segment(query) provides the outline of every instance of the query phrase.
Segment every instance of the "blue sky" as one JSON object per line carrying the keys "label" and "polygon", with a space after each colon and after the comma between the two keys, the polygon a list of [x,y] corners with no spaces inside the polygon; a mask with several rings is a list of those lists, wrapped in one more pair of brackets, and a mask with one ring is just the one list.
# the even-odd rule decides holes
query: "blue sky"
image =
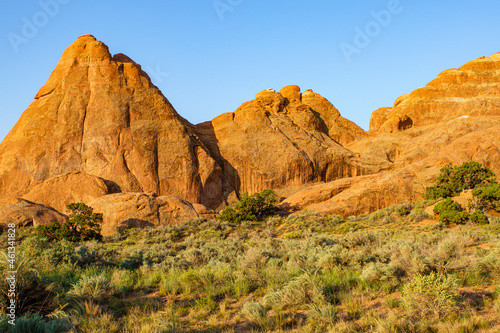
{"label": "blue sky", "polygon": [[445,69],[458,67],[470,60],[500,52],[500,2],[492,0],[475,1],[387,0],[356,1],[350,0],[275,1],[253,0],[169,0],[154,1],[58,0],[23,1],[5,0],[0,15],[0,141],[5,136],[31,102],[39,88],[45,83],[65,48],[81,35],[89,33],[108,45],[112,54],[124,53],[141,65],[182,116],[193,123],[207,121],[222,113],[233,111],[243,103],[252,99],[258,91],[269,88],[279,89],[290,84],[298,84],[303,90],[312,89],[329,99],[345,117],[368,129],[371,112],[382,106],[391,106],[397,97],[424,85]]}

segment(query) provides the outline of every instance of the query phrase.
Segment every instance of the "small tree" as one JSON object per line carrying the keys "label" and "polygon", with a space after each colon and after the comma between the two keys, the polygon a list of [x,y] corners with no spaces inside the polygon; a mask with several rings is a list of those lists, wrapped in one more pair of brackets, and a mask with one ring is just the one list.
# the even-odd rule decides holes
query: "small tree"
{"label": "small tree", "polygon": [[36,230],[37,235],[41,237],[45,237],[51,240],[60,240],[65,239],[74,242],[80,242],[94,239],[97,240],[102,240],[101,229],[101,225],[103,221],[103,215],[99,213],[93,213],[93,209],[83,203],[73,203],[66,206],[69,217],[62,225],[55,222],[45,226],[38,226]]}
{"label": "small tree", "polygon": [[218,219],[229,222],[240,223],[244,221],[257,221],[278,211],[277,203],[278,201],[276,193],[271,190],[265,190],[261,192],[253,194],[249,196],[247,193],[243,194],[241,201],[232,206],[229,206],[224,209]]}
{"label": "small tree", "polygon": [[473,189],[477,186],[483,184],[491,184],[496,182],[495,175],[492,171],[486,168],[483,168],[481,164],[476,162],[465,162],[460,166],[453,167],[449,164],[445,165],[441,170],[440,174],[436,180],[436,185],[426,188],[425,198],[429,200],[450,197],[458,195],[464,190],[469,189]]}

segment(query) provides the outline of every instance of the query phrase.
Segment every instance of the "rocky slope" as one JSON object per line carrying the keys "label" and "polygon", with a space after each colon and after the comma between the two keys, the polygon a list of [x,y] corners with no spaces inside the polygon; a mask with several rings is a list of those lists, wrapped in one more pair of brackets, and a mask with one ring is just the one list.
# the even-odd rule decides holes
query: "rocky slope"
{"label": "rocky slope", "polygon": [[368,133],[341,116],[339,111],[326,99],[311,90],[302,91],[298,86],[287,86],[278,91],[270,89],[259,92],[253,100],[243,104],[233,112],[225,113],[206,123],[193,125],[181,117],[138,65],[123,54],[111,55],[106,45],[88,34],[77,39],[64,53],[50,77],[0,147],[0,206],[9,220],[26,226],[64,220],[65,205],[77,201],[85,202],[105,214],[105,235],[129,227],[155,226],[172,223],[184,218],[213,216],[213,209],[220,208],[244,192],[254,193],[271,187],[287,194],[282,206],[293,211],[304,209],[344,216],[369,212],[392,204],[418,200],[446,163],[458,164],[471,160],[480,162],[500,174],[500,95],[499,54],[474,60],[458,69],[445,71],[426,86],[398,98],[393,107],[381,108],[373,112]]}

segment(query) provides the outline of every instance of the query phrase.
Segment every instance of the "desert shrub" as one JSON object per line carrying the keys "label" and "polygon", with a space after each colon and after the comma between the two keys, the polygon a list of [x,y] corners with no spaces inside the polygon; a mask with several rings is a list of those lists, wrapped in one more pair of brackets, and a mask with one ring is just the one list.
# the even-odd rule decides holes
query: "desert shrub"
{"label": "desert shrub", "polygon": [[251,282],[255,284],[259,284],[263,282],[263,278],[261,272],[266,265],[269,259],[269,254],[262,250],[258,248],[252,247],[247,250],[243,257],[241,257],[238,263],[238,267],[246,276]]}
{"label": "desert shrub", "polygon": [[361,275],[364,280],[372,285],[372,287],[378,287],[382,284],[386,284],[390,289],[397,287],[401,284],[402,280],[406,275],[406,272],[400,268],[389,264],[377,262],[371,262],[364,267]]}
{"label": "desert shrub", "polygon": [[182,293],[182,288],[181,284],[179,280],[180,277],[183,272],[178,269],[173,269],[161,276],[161,280],[159,285],[159,289],[160,295],[176,295]]}
{"label": "desert shrub", "polygon": [[318,276],[317,279],[320,286],[323,294],[327,302],[335,305],[339,304],[346,294],[347,294],[352,290],[359,284],[360,280],[358,273],[352,270],[347,269],[339,270],[341,269],[336,269]]}
{"label": "desert shrub", "polygon": [[26,257],[34,259],[37,268],[41,268],[48,270],[63,264],[71,263],[76,245],[72,242],[66,240],[56,241],[51,241],[46,238],[41,238],[35,234],[28,237],[22,241],[20,248]]}
{"label": "desert shrub", "polygon": [[365,298],[358,292],[348,294],[342,302],[346,310],[348,318],[352,320],[356,320],[361,318],[365,313],[364,303],[366,302]]}
{"label": "desert shrub", "polygon": [[64,239],[74,242],[78,242],[90,240],[102,240],[101,229],[101,225],[103,221],[103,216],[99,213],[93,213],[93,209],[83,203],[73,203],[66,206],[69,217],[62,225],[56,222],[46,225],[36,226],[36,234],[40,237],[48,238],[51,241]]}
{"label": "desert shrub", "polygon": [[479,260],[474,266],[474,270],[481,278],[492,281],[500,281],[500,250],[494,250],[484,257]]}
{"label": "desert shrub", "polygon": [[268,293],[263,299],[263,305],[272,308],[279,310],[295,306],[300,307],[304,307],[311,304],[324,304],[326,300],[320,284],[312,276],[307,273],[305,273],[291,280],[281,289]]}
{"label": "desert shrub", "polygon": [[229,206],[224,209],[218,219],[234,223],[240,223],[244,221],[257,221],[276,212],[278,209],[277,204],[278,198],[275,192],[271,190],[265,190],[261,192],[249,195],[247,193],[243,194],[241,200],[233,206]]}
{"label": "desert shrub", "polygon": [[406,216],[410,214],[414,207],[414,204],[410,203],[401,203],[403,204],[396,205],[394,208],[395,211],[401,216]]}
{"label": "desert shrub", "polygon": [[89,300],[94,300],[98,301],[102,300],[105,296],[113,291],[113,286],[103,273],[98,275],[90,276],[84,275],[77,283],[73,284],[72,289],[68,293],[68,295],[73,296],[80,299]]}
{"label": "desert shrub", "polygon": [[331,270],[339,266],[348,266],[352,262],[353,258],[353,254],[349,252],[347,248],[339,244],[334,244],[319,255],[317,265],[327,270]]}
{"label": "desert shrub", "polygon": [[298,239],[302,237],[302,232],[298,231],[292,231],[285,233],[283,236],[284,239]]}
{"label": "desert shrub", "polygon": [[244,304],[242,310],[242,314],[251,321],[256,324],[263,328],[270,326],[271,320],[269,316],[269,310],[260,303],[256,302],[248,302]]}
{"label": "desert shrub", "polygon": [[423,319],[432,316],[437,320],[452,312],[456,309],[455,280],[450,277],[432,272],[428,275],[417,275],[408,283],[403,286],[402,293],[402,303],[404,308],[410,313]]}
{"label": "desert shrub", "polygon": [[14,298],[16,306],[16,316],[20,317],[25,314],[33,313],[39,313],[43,315],[51,314],[59,305],[57,299],[57,295],[54,284],[50,283],[47,279],[40,277],[33,267],[34,263],[32,259],[24,256],[20,253],[17,253],[15,270],[10,268],[9,258],[5,252],[1,252],[0,261],[0,305],[4,310],[10,303],[10,299],[9,295],[12,281],[11,279],[12,275],[7,271],[16,270],[14,286],[15,293]]}
{"label": "desert shrub", "polygon": [[115,286],[116,290],[119,291],[127,292],[133,290],[137,282],[137,275],[133,272],[129,270],[117,269],[113,272],[111,279],[113,286]]}
{"label": "desert shrub", "polygon": [[0,332],[7,333],[61,333],[71,331],[69,330],[73,327],[67,319],[50,319],[44,318],[38,314],[31,314],[15,318],[15,325],[12,325],[7,322],[11,319],[5,316],[0,318]]}
{"label": "desert shrub", "polygon": [[313,321],[318,324],[328,325],[333,323],[337,320],[337,316],[339,312],[337,308],[330,304],[312,304],[308,306],[308,309],[305,313],[309,321]]}
{"label": "desert shrub", "polygon": [[101,266],[105,266],[113,264],[117,259],[118,252],[102,243],[94,241],[85,243],[85,245],[81,245],[75,248],[74,253],[72,260],[74,262],[81,267],[85,267],[90,265]]}
{"label": "desert shrub", "polygon": [[446,198],[457,195],[464,190],[469,189],[473,189],[477,186],[483,184],[490,184],[496,182],[495,175],[492,171],[486,168],[483,168],[481,164],[476,162],[465,162],[460,166],[452,167],[450,163],[446,165],[440,170],[440,174],[436,180],[436,184],[434,186],[426,188],[425,199],[433,199]]}
{"label": "desert shrub", "polygon": [[[77,304],[75,308],[71,311],[72,315],[72,321],[78,326],[78,332],[87,333],[116,333],[120,332],[119,323],[114,319],[112,314],[105,312],[104,314],[99,305],[90,301],[85,301]],[[70,332],[75,332],[74,330]]]}
{"label": "desert shrub", "polygon": [[121,268],[132,270],[139,268],[143,263],[143,259],[144,255],[142,251],[138,249],[134,249],[129,255],[120,265]]}
{"label": "desert shrub", "polygon": [[451,235],[441,240],[440,240],[436,247],[433,247],[432,252],[428,253],[425,258],[425,261],[431,270],[443,274],[457,270],[463,269],[466,261],[465,249],[470,243],[466,236],[455,235]]}
{"label": "desert shrub", "polygon": [[464,224],[468,220],[469,216],[468,212],[463,211],[463,208],[459,204],[455,202],[449,197],[443,201],[437,204],[436,205],[433,210],[434,213],[439,214],[439,221],[447,224],[451,223],[460,224]]}
{"label": "desert shrub", "polygon": [[481,210],[477,209],[473,213],[469,215],[469,220],[474,223],[477,224],[488,224],[489,222],[487,218],[483,213]]}
{"label": "desert shrub", "polygon": [[470,208],[484,211],[493,210],[500,211],[500,184],[496,183],[482,186],[475,188],[472,192],[473,198],[470,204]]}
{"label": "desert shrub", "polygon": [[352,232],[348,235],[344,236],[342,239],[343,244],[348,248],[351,249],[363,246],[367,246],[372,245],[379,241],[376,233],[372,231],[361,230],[361,231]]}
{"label": "desert shrub", "polygon": [[417,223],[422,221],[426,219],[430,219],[431,217],[421,208],[415,208],[407,217],[407,219],[408,221]]}
{"label": "desert shrub", "polygon": [[386,317],[379,317],[374,319],[375,329],[372,331],[383,333],[404,333],[424,333],[422,332],[431,333],[438,333],[434,328],[424,321],[416,321],[412,318],[405,316],[398,315],[392,312]]}

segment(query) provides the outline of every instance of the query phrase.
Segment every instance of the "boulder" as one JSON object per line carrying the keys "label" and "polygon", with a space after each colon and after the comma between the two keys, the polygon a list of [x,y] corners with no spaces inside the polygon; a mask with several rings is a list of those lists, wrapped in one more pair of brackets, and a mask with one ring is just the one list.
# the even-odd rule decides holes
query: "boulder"
{"label": "boulder", "polygon": [[105,236],[131,228],[155,227],[178,223],[186,219],[200,217],[195,209],[189,202],[177,198],[141,193],[119,193],[102,196],[87,203],[94,208],[94,213],[103,213],[103,224],[100,232]]}
{"label": "boulder", "polygon": [[28,200],[39,203],[62,212],[66,212],[66,205],[79,202],[88,202],[94,199],[107,194],[111,192],[105,181],[100,178],[81,172],[71,172],[50,178],[39,184],[32,187],[28,193],[22,197]]}
{"label": "boulder", "polygon": [[19,198],[4,198],[6,197],[0,199],[0,225],[6,226],[7,224],[12,223],[19,227],[26,227],[30,226],[35,227],[39,225],[47,225],[53,222],[63,224],[67,217],[51,208]]}

